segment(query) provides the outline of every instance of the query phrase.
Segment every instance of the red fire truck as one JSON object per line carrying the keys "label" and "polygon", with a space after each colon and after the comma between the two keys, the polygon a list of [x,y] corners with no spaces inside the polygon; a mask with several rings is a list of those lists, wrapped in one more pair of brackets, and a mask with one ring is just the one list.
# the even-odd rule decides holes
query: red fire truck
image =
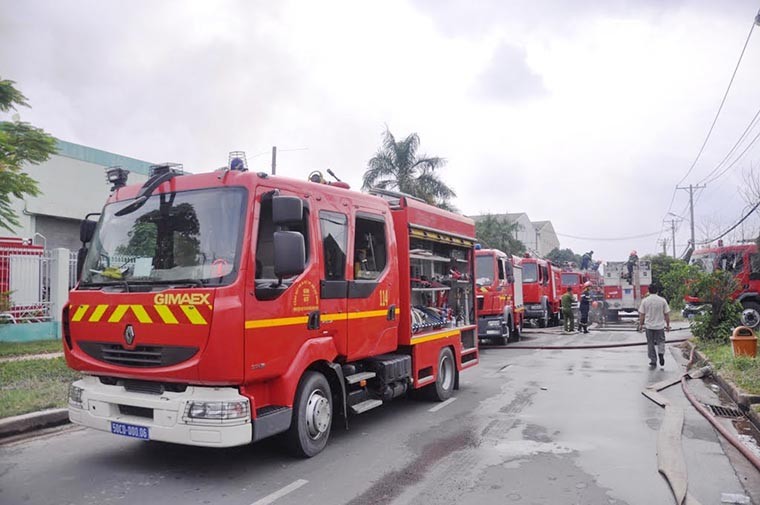
{"label": "red fire truck", "polygon": [[[739,301],[743,308],[741,319],[742,325],[757,329],[760,325],[760,263],[757,257],[758,252],[756,244],[723,245],[720,241],[717,246],[697,250],[692,254],[690,263],[699,267],[709,273],[719,269],[731,272],[735,277],[740,288],[732,294],[732,298]],[[700,311],[704,305],[697,297],[688,296],[684,298],[687,303],[683,312],[685,316],[690,316]]]}
{"label": "red fire truck", "polygon": [[446,400],[459,385],[459,372],[479,363],[474,306],[474,224],[470,219],[435,208],[403,194],[369,195],[351,191],[344,183],[301,181],[247,171],[233,160],[227,169],[191,176],[170,165],[155,167],[145,185],[130,185],[114,174],[115,187],[97,222],[83,221],[81,237],[89,245],[78,285],[73,289],[63,318],[64,349],[68,365],[86,375],[70,387],[69,414],[72,422],[123,436],[199,446],[221,447],[242,445],[281,433],[295,454],[310,457],[324,449],[336,414],[344,418],[372,409],[411,390],[423,389],[436,401]]}
{"label": "red fire truck", "polygon": [[522,331],[524,311],[522,289],[522,272],[521,259],[514,256],[509,256],[503,252],[495,249],[476,249],[475,277],[478,290],[477,295],[478,335],[480,339],[488,339],[499,344],[505,344],[512,340],[519,340]]}
{"label": "red fire truck", "polygon": [[561,269],[547,260],[533,257],[526,257],[522,259],[523,289],[523,296],[525,307],[525,318],[536,320],[540,328],[559,324],[561,309],[561,294],[560,290],[561,280]]}
{"label": "red fire truck", "polygon": [[642,298],[649,292],[649,286],[652,280],[651,273],[651,263],[647,260],[639,260],[633,268],[633,279],[628,278],[628,271],[627,262],[607,262],[604,266],[604,301],[607,313],[607,318],[612,321],[617,320],[620,312],[632,313],[637,311]]}

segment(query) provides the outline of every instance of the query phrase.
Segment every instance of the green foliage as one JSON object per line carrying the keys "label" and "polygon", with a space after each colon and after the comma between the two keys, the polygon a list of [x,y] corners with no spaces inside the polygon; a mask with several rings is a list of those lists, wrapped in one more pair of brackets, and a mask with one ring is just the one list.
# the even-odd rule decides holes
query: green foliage
{"label": "green foliage", "polygon": [[750,394],[760,394],[760,357],[751,358],[746,356],[734,356],[731,348],[731,344],[713,341],[704,341],[700,340],[697,344],[698,350],[707,357],[714,369],[720,373],[724,378],[728,379],[734,383],[744,392]]}
{"label": "green foliage", "polygon": [[68,368],[62,357],[50,359],[32,359],[0,363],[0,418],[57,407],[66,407],[69,384],[82,375]]}
{"label": "green foliage", "polygon": [[515,238],[515,234],[521,228],[518,222],[509,222],[506,218],[493,215],[489,213],[481,217],[476,223],[476,237],[479,243],[485,248],[491,248],[500,250],[508,254],[521,255],[525,252],[525,245],[519,240]]}
{"label": "green foliage", "polygon": [[575,263],[576,266],[580,266],[582,261],[582,255],[574,253],[572,249],[567,248],[563,249],[555,248],[547,254],[546,258],[556,265],[562,265],[565,263]]}
{"label": "green foliage", "polygon": [[697,337],[703,340],[714,340],[726,343],[733,330],[737,325],[740,319],[742,308],[739,303],[731,299],[731,295],[737,288],[737,282],[734,276],[724,271],[717,271],[710,274],[699,273],[698,278],[693,287],[695,293],[698,298],[706,302],[706,310],[695,317],[691,324],[692,333]]}
{"label": "green foliage", "polygon": [[652,282],[661,286],[662,290],[661,295],[668,300],[670,307],[674,310],[681,310],[684,305],[684,297],[689,289],[696,283],[700,276],[700,271],[698,267],[686,263],[685,261],[660,254],[655,256],[648,256],[644,258],[650,261],[652,269]]}
{"label": "green foliage", "polygon": [[[11,206],[11,196],[20,199],[25,195],[38,196],[40,192],[36,181],[23,172],[22,168],[25,163],[38,164],[47,160],[51,154],[55,153],[55,139],[43,130],[24,122],[16,121],[12,122],[2,121],[0,125],[0,227],[12,232],[19,223],[16,215]],[[29,106],[24,95],[14,87],[14,81],[0,79],[0,111],[5,112],[15,110],[17,106]]]}
{"label": "green foliage", "polygon": [[363,176],[363,189],[367,190],[373,187],[403,192],[419,198],[430,204],[449,210],[455,210],[450,201],[457,194],[441,180],[436,170],[446,164],[446,159],[438,157],[429,157],[417,154],[420,142],[419,136],[414,132],[401,141],[397,141],[390,131],[386,129],[382,145],[375,155],[368,161],[368,167]]}
{"label": "green foliage", "polygon": [[0,357],[6,357],[28,355],[61,352],[62,348],[61,340],[36,340],[38,341],[20,342],[0,342]]}

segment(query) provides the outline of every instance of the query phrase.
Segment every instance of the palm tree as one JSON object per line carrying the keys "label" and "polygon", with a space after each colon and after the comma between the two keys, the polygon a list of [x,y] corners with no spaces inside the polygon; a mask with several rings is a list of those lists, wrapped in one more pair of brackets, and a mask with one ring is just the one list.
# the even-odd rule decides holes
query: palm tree
{"label": "palm tree", "polygon": [[385,130],[382,146],[369,161],[363,179],[363,189],[367,190],[374,187],[382,189],[394,190],[420,198],[430,204],[449,210],[455,210],[448,200],[456,196],[455,192],[441,180],[435,170],[445,165],[446,160],[439,157],[428,157],[424,155],[418,157],[417,152],[420,142],[419,136],[413,132],[401,141],[397,141],[391,132],[387,129]]}

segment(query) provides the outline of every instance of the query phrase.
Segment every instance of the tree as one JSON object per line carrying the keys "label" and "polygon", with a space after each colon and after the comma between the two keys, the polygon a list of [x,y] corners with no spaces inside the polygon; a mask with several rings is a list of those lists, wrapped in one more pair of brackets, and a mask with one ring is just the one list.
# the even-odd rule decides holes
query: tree
{"label": "tree", "polygon": [[491,248],[500,250],[508,254],[521,255],[525,252],[525,245],[519,240],[515,238],[515,234],[520,228],[519,223],[509,221],[504,217],[495,216],[489,213],[481,217],[476,223],[476,238],[481,245],[487,248]]}
{"label": "tree", "polygon": [[679,259],[675,259],[666,255],[661,254],[653,256],[646,256],[642,258],[650,261],[652,273],[652,283],[658,284],[662,289],[662,295],[669,303],[672,310],[680,310],[684,305],[684,298],[688,291],[696,289],[696,284],[700,277],[700,272],[699,268],[684,261]]}
{"label": "tree", "polygon": [[574,253],[570,248],[563,249],[555,248],[546,255],[546,259],[557,265],[561,265],[564,263],[574,263],[578,266],[580,266],[582,259],[581,255]]}
{"label": "tree", "polygon": [[416,133],[412,133],[402,140],[398,142],[391,132],[386,128],[381,147],[369,161],[363,177],[363,189],[367,190],[373,187],[399,191],[419,198],[430,204],[449,210],[454,210],[450,200],[456,196],[455,192],[441,180],[436,170],[444,166],[447,161],[443,158],[418,155],[420,140]]}
{"label": "tree", "polygon": [[732,300],[731,295],[738,287],[737,280],[730,272],[719,270],[709,274],[701,272],[698,279],[693,288],[698,297],[706,303],[705,311],[695,317],[691,324],[692,333],[701,340],[715,340],[723,343],[727,343],[734,327],[740,324],[741,306],[739,302]]}
{"label": "tree", "polygon": [[[38,196],[40,192],[36,181],[22,170],[24,163],[40,164],[56,152],[55,139],[43,130],[21,121],[1,121],[0,126],[0,227],[12,232],[19,224],[17,217],[11,206],[11,197],[22,198],[26,195]],[[0,79],[0,112],[6,113],[20,106],[29,107],[25,96],[14,87],[15,81]]]}

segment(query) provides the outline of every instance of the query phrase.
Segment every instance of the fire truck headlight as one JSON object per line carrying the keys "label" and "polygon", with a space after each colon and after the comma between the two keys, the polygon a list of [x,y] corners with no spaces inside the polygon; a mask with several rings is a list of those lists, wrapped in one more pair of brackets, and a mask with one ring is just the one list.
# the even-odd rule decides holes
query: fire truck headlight
{"label": "fire truck headlight", "polygon": [[73,407],[82,408],[83,406],[82,400],[83,388],[81,388],[72,384],[69,389],[69,404]]}
{"label": "fire truck headlight", "polygon": [[186,411],[186,417],[192,419],[222,420],[226,420],[246,418],[250,416],[250,411],[249,404],[247,400],[242,401],[216,402],[195,401],[189,402]]}

